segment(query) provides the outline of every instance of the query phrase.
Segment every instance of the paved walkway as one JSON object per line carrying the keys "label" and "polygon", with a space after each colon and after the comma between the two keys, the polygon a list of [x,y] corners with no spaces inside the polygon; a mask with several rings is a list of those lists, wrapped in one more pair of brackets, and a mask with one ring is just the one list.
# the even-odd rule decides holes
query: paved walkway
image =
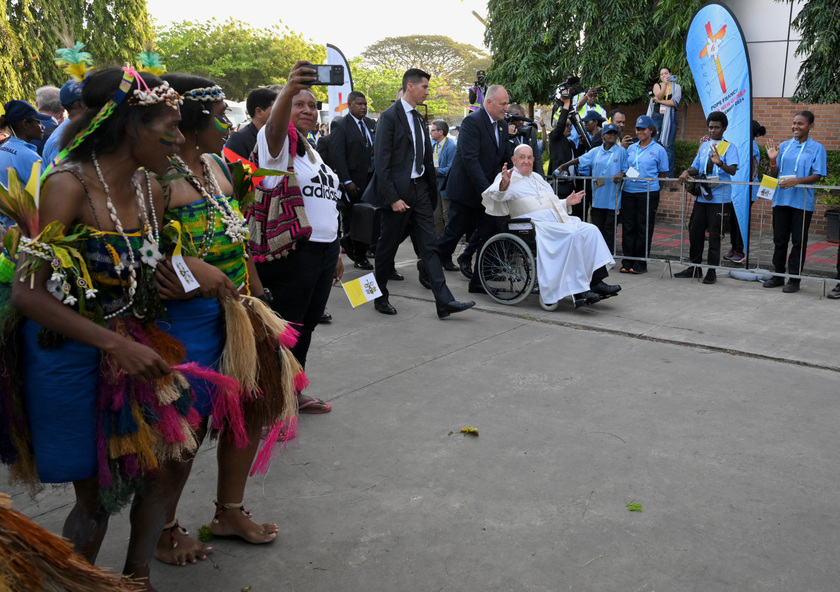
{"label": "paved walkway", "polygon": [[[664,264],[652,263],[648,275],[610,277],[624,287],[620,296],[581,310],[564,303],[553,313],[542,310],[533,296],[516,307],[501,306],[478,294],[476,309],[438,321],[430,293],[419,286],[410,248],[402,246],[399,263],[408,280],[389,284],[398,316],[379,315],[370,304],[353,310],[339,287],[334,289],[328,308],[336,320],[317,329],[309,362],[310,394],[331,400],[335,409],[328,415],[301,417],[300,437],[275,461],[267,478],[250,480],[245,502],[257,519],[280,522],[280,537],[270,546],[254,547],[235,541],[215,540],[212,560],[181,568],[154,565],[153,581],[161,592],[208,591],[590,591],[835,591],[840,580],[840,524],[837,457],[840,302],[821,298],[822,284],[807,281],[796,295],[721,276],[714,286],[669,278]],[[194,532],[212,517],[216,473],[214,444],[208,441],[199,453],[178,516]],[[18,488],[2,487],[14,493],[15,506],[52,531],[59,531],[72,501],[71,490],[48,488],[32,500]],[[115,516],[99,564],[120,568],[127,535],[127,515]],[[467,300],[466,279],[455,273],[446,275],[456,297]],[[480,429],[478,438],[458,433],[468,425]],[[628,512],[629,502],[640,502],[643,512]]]}

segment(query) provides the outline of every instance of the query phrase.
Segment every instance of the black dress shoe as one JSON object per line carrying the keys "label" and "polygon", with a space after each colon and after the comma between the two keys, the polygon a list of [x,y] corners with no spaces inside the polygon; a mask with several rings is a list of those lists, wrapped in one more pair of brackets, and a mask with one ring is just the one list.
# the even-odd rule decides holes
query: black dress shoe
{"label": "black dress shoe", "polygon": [[322,323],[327,323],[331,322],[333,318],[331,314],[325,309],[320,318],[319,322]]}
{"label": "black dress shoe", "polygon": [[467,255],[462,254],[457,258],[457,262],[460,270],[462,274],[469,278],[472,278],[473,272],[473,267],[471,261],[471,257]]}
{"label": "black dress shoe", "polygon": [[452,261],[450,257],[445,260],[441,260],[441,264],[444,270],[449,271],[459,271],[460,267],[455,265]]}
{"label": "black dress shoe", "polygon": [[421,260],[417,262],[417,267],[419,274],[418,278],[421,285],[427,289],[431,289],[432,287],[428,271],[426,266],[424,262]]}
{"label": "black dress shoe", "polygon": [[712,284],[716,283],[716,270],[712,269],[708,269],[705,276],[702,281],[703,284]]}
{"label": "black dress shoe", "polygon": [[681,272],[675,273],[674,276],[676,278],[699,278],[703,277],[703,273],[702,268],[692,266],[687,268]]}
{"label": "black dress shoe", "polygon": [[375,300],[374,306],[377,311],[383,314],[390,315],[396,315],[397,313],[396,309],[386,300],[380,302]]}
{"label": "black dress shoe", "polygon": [[762,285],[765,288],[774,288],[779,287],[784,285],[784,279],[778,276],[774,276],[769,279],[764,281]]}
{"label": "black dress shoe", "polygon": [[621,285],[609,285],[602,281],[595,286],[589,290],[602,296],[611,296],[616,294],[621,291]]}
{"label": "black dress shoe", "polygon": [[827,298],[832,299],[840,299],[840,283],[838,283],[832,290],[828,292],[827,297]]}
{"label": "black dress shoe", "polygon": [[800,281],[791,279],[784,286],[782,291],[785,293],[794,293],[799,291],[800,287]]}
{"label": "black dress shoe", "polygon": [[470,283],[468,288],[468,292],[471,293],[486,293],[486,291],[482,285],[478,284],[474,284]]}
{"label": "black dress shoe", "polygon": [[372,264],[366,259],[361,259],[354,262],[354,267],[359,269],[366,270],[373,270],[374,268]]}
{"label": "black dress shoe", "polygon": [[593,304],[599,302],[604,298],[599,294],[592,291],[587,291],[587,292],[576,294],[574,304],[576,308]]}
{"label": "black dress shoe", "polygon": [[463,302],[455,301],[453,300],[436,311],[440,319],[447,317],[451,314],[463,311],[473,307],[476,303],[473,301]]}
{"label": "black dress shoe", "polygon": [[397,281],[402,281],[405,279],[404,276],[395,270],[391,274],[388,279],[390,280]]}

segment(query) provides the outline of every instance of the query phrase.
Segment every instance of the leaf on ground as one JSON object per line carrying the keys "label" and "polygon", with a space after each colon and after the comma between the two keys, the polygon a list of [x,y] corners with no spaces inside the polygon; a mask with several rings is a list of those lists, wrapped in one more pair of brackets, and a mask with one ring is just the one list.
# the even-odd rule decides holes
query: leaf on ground
{"label": "leaf on ground", "polygon": [[454,432],[452,431],[451,430],[448,434],[448,436],[451,436]]}
{"label": "leaf on ground", "polygon": [[214,536],[211,531],[209,525],[205,524],[200,527],[198,531],[198,540],[205,543],[213,540]]}
{"label": "leaf on ground", "polygon": [[468,426],[459,431],[465,435],[465,436],[469,434],[476,436],[479,436],[479,432],[478,429],[472,426]]}
{"label": "leaf on ground", "polygon": [[638,502],[632,501],[627,504],[627,509],[632,512],[642,512],[642,504]]}

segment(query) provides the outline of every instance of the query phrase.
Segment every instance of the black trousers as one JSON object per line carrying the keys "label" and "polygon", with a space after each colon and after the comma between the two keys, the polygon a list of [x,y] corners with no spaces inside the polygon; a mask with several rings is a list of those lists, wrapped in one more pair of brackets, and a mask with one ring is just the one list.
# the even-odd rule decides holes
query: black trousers
{"label": "black trousers", "polygon": [[389,208],[384,208],[382,212],[380,233],[375,255],[375,277],[383,296],[379,298],[387,301],[389,294],[387,287],[388,279],[395,270],[394,261],[397,250],[408,231],[412,241],[427,269],[438,309],[455,299],[446,284],[434,230],[434,214],[426,182],[422,178],[411,185],[412,194],[406,202],[410,209],[404,212],[395,212]]}
{"label": "black trousers", "polygon": [[[442,257],[451,257],[461,236],[474,227],[477,234],[477,242],[475,246],[476,251],[480,251],[486,241],[500,231],[501,225],[500,217],[489,216],[483,208],[472,208],[450,199],[449,221],[443,235],[438,239],[438,243]],[[478,256],[474,263],[474,272],[470,284],[474,287],[481,287],[478,269]]]}
{"label": "black trousers", "polygon": [[[740,231],[740,227],[738,223],[737,216],[735,213],[733,204],[726,204],[731,206],[729,220],[729,227],[732,250],[742,254],[745,253],[744,246],[744,240]],[[750,201],[749,204],[750,211],[754,202]]]}
{"label": "black trousers", "polygon": [[690,242],[689,257],[691,262],[697,264],[702,263],[706,232],[708,229],[709,243],[707,261],[709,265],[720,265],[720,249],[724,215],[727,211],[728,204],[724,205],[705,202],[695,201],[689,223],[689,238]]}
{"label": "black trousers", "polygon": [[616,212],[611,209],[600,208],[592,207],[590,213],[592,224],[596,226],[600,231],[606,243],[610,249],[611,253],[615,254],[616,250],[616,238],[615,234],[616,226]]}
{"label": "black trousers", "polygon": [[273,296],[272,309],[286,320],[301,325],[294,327],[301,333],[292,353],[304,367],[313,331],[318,324],[327,303],[335,273],[339,252],[339,241],[329,243],[304,242],[282,259],[255,264],[261,283],[270,290]]}
{"label": "black trousers", "polygon": [[[621,220],[622,224],[622,249],[625,256],[642,258],[649,254],[654,230],[655,217],[659,202],[660,194],[658,190],[648,193],[634,193],[622,192]],[[626,269],[634,269],[639,271],[647,269],[647,261],[624,259],[621,266]],[[649,201],[645,200],[649,194]]]}
{"label": "black trousers", "polygon": [[[800,275],[804,262],[807,246],[808,232],[813,212],[787,206],[773,206],[773,239],[774,245],[773,262],[776,273],[787,273],[793,275]],[[789,257],[787,251],[789,242],[791,246]]]}

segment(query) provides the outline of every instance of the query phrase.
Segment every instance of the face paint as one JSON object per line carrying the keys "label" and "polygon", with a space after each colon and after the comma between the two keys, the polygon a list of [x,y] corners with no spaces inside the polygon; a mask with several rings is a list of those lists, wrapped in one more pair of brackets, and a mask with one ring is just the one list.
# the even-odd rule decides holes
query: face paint
{"label": "face paint", "polygon": [[220,132],[225,133],[229,130],[231,126],[230,122],[228,122],[226,118],[221,118],[217,116],[214,116],[214,123],[216,127]]}
{"label": "face paint", "polygon": [[159,142],[166,146],[172,146],[175,142],[175,134],[169,131],[165,131],[162,138],[159,138]]}

